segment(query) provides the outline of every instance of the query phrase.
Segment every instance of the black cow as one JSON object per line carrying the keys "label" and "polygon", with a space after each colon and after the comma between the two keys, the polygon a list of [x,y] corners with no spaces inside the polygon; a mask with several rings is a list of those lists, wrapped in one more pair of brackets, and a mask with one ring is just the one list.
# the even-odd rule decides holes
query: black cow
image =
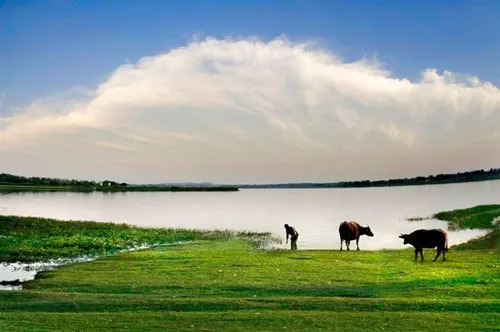
{"label": "black cow", "polygon": [[447,233],[441,229],[433,229],[429,230],[422,229],[414,231],[410,234],[402,234],[398,237],[403,239],[405,244],[410,243],[415,249],[415,260],[417,260],[418,254],[420,251],[421,259],[423,261],[423,248],[437,248],[437,254],[433,261],[436,261],[440,254],[443,253],[443,261],[445,261],[445,254],[448,250],[447,237]]}

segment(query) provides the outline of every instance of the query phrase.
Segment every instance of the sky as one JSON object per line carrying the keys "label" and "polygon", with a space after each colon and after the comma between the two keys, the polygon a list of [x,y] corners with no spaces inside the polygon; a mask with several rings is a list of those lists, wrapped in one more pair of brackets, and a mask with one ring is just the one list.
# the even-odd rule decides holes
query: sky
{"label": "sky", "polygon": [[0,1],[0,171],[27,176],[43,176],[99,180],[106,179],[136,183],[207,181],[222,183],[263,183],[373,179],[417,176],[500,166],[500,1],[84,1]]}

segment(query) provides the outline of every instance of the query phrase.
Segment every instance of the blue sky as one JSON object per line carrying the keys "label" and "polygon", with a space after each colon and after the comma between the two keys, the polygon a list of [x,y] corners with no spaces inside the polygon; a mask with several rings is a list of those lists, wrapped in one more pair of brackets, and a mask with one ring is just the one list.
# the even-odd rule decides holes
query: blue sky
{"label": "blue sky", "polygon": [[0,170],[15,174],[147,183],[185,181],[208,181],[222,183],[243,183],[321,181],[392,178],[496,167],[500,166],[500,19],[500,1],[117,1],[0,1]]}
{"label": "blue sky", "polygon": [[197,36],[201,38],[212,36],[219,38],[256,36],[267,41],[283,34],[293,41],[313,41],[343,57],[348,62],[365,56],[378,58],[395,76],[415,80],[426,67],[469,74],[500,85],[500,1],[150,1],[146,0],[138,1],[0,1],[0,91],[3,95],[2,113],[9,114],[11,106],[20,107],[36,99],[62,93],[75,87],[94,87],[105,79],[118,65],[136,60],[147,55],[154,55],[185,44]]}

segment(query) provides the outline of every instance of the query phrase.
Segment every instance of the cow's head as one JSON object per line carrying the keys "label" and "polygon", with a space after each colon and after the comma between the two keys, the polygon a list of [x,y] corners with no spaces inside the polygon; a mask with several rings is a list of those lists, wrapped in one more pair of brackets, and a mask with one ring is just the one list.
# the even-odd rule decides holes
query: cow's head
{"label": "cow's head", "polygon": [[406,234],[402,234],[398,237],[401,238],[404,240],[404,244],[407,244],[408,242],[408,236],[410,235]]}
{"label": "cow's head", "polygon": [[284,228],[288,230],[289,226],[288,224],[284,224]]}
{"label": "cow's head", "polygon": [[364,227],[364,234],[366,234],[368,236],[373,237],[374,235],[371,230],[369,226],[368,225],[365,229]]}

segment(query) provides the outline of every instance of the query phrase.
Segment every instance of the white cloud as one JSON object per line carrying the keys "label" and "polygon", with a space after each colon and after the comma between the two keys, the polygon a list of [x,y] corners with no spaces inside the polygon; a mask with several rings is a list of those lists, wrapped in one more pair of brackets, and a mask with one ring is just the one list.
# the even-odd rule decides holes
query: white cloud
{"label": "white cloud", "polygon": [[205,39],[156,56],[142,58],[138,63],[122,65],[84,101],[63,99],[36,102],[7,118],[1,118],[2,169],[12,173],[73,176],[113,177],[128,181],[207,180],[226,182],[267,182],[313,180],[319,181],[400,176],[498,166],[500,161],[500,92],[498,88],[477,78],[429,69],[424,71],[419,82],[394,77],[377,62],[365,59],[347,64],[331,53],[305,44],[294,44],[282,39],[265,42],[257,40],[227,40]]}

